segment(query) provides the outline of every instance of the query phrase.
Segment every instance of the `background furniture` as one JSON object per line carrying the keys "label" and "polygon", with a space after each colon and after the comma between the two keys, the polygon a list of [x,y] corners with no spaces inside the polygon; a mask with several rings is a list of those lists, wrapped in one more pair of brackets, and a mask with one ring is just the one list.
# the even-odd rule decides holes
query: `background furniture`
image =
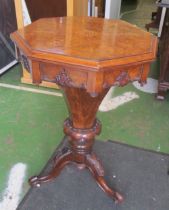
{"label": "background furniture", "polygon": [[63,16],[66,16],[67,14],[67,0],[61,0],[63,1],[57,0],[49,0],[45,1],[41,0],[25,0],[29,13],[30,17],[32,22],[40,18],[45,17]]}
{"label": "background furniture", "polygon": [[15,9],[13,0],[0,0],[0,74],[1,74],[17,63],[15,57],[15,53],[14,46],[9,36],[10,34],[11,33],[17,29],[16,20]]}
{"label": "background furniture", "polygon": [[158,29],[159,27],[161,16],[162,9],[159,7],[157,8],[157,12],[152,12],[152,22],[145,25],[145,27],[147,30],[148,32],[150,28],[154,28]]}
{"label": "background furniture", "polygon": [[68,15],[69,16],[80,16],[87,15],[87,4],[88,0],[61,0],[63,1],[57,0],[50,0],[46,1],[42,0],[35,0],[37,1],[31,0],[25,0],[29,11],[32,22],[42,17],[47,17],[64,16]]}
{"label": "background furniture", "polygon": [[169,88],[169,3],[168,5],[164,4],[166,5],[158,5],[160,6],[164,6],[167,8],[163,25],[161,34],[159,43],[160,65],[160,74],[158,88],[157,99],[164,100],[166,92]]}

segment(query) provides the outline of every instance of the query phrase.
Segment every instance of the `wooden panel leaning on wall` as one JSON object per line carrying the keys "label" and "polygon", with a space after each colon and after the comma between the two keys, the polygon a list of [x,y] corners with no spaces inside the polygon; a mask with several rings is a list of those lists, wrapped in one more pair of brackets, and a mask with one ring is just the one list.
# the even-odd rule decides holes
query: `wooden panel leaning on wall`
{"label": "wooden panel leaning on wall", "polygon": [[40,18],[45,17],[52,17],[56,16],[57,17],[62,16],[66,16],[67,14],[67,7],[66,0],[61,0],[63,1],[57,0],[50,0],[46,1],[40,0],[25,0],[30,16],[32,22]]}

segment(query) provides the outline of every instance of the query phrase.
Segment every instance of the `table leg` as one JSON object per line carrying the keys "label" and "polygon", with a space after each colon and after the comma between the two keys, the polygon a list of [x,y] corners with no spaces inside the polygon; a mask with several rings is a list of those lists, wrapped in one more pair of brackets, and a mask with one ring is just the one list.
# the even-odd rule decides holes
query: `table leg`
{"label": "table leg", "polygon": [[104,97],[107,93],[108,89],[99,94],[95,97],[91,97],[86,91],[85,89],[71,88],[65,87],[64,89],[65,97],[69,111],[70,117],[64,121],[64,131],[67,137],[69,142],[69,146],[63,148],[59,155],[56,156],[54,162],[54,166],[47,176],[41,177],[32,177],[29,181],[31,185],[40,186],[41,183],[49,181],[53,179],[58,176],[63,167],[67,164],[71,162],[75,162],[80,169],[87,167],[92,173],[95,179],[98,184],[103,190],[105,192],[116,202],[122,202],[123,198],[118,192],[112,190],[107,184],[104,178],[104,170],[100,162],[92,150],[93,144],[94,144],[95,136],[99,134],[101,130],[101,125],[100,121],[96,119],[96,114],[99,106]]}
{"label": "table leg", "polygon": [[158,91],[156,95],[156,99],[159,100],[164,100],[167,92],[167,88],[160,88],[160,84],[158,90]]}

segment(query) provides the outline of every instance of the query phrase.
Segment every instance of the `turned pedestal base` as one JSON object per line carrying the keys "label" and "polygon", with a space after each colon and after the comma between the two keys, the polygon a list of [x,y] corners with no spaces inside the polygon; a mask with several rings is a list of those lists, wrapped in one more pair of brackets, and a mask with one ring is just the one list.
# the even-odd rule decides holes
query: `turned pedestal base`
{"label": "turned pedestal base", "polygon": [[68,118],[64,124],[64,129],[66,134],[68,135],[69,139],[68,145],[64,145],[64,146],[57,154],[54,158],[54,163],[53,168],[49,173],[48,175],[42,177],[36,176],[33,177],[29,179],[29,183],[33,186],[35,186],[40,187],[41,183],[47,182],[56,178],[64,167],[66,165],[69,163],[76,163],[78,168],[81,169],[88,168],[92,173],[95,179],[98,184],[102,189],[105,192],[117,203],[119,203],[123,201],[123,197],[117,192],[111,189],[107,184],[104,178],[104,170],[99,160],[96,155],[92,152],[92,147],[93,143],[89,140],[94,138],[92,137],[94,136],[100,132],[100,129],[101,125],[99,121],[97,119],[94,125],[91,129],[76,129],[72,127],[71,122]]}
{"label": "turned pedestal base", "polygon": [[92,149],[94,142],[96,134],[97,136],[101,131],[101,125],[100,121],[96,119],[96,113],[101,102],[108,90],[108,88],[101,93],[94,97],[87,93],[85,89],[82,89],[70,87],[65,87],[63,88],[68,108],[70,117],[64,121],[64,132],[68,139],[68,144],[58,153],[54,159],[54,163],[53,168],[47,176],[41,177],[32,177],[29,181],[30,184],[34,186],[40,186],[41,183],[49,181],[53,179],[58,176],[60,172],[66,164],[71,163],[76,163],[79,169],[88,168],[92,173],[95,179],[98,184],[103,190],[105,192],[115,200],[115,202],[122,202],[123,198],[119,193],[110,189],[106,182],[104,178],[104,170],[99,160],[93,152]]}

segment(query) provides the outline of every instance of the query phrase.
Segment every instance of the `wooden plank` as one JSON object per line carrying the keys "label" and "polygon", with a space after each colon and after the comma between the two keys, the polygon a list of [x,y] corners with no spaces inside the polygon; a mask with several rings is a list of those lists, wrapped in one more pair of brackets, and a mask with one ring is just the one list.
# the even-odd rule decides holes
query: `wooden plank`
{"label": "wooden plank", "polygon": [[14,0],[16,13],[17,23],[17,25],[18,29],[22,28],[24,25],[23,17],[22,10],[22,0]]}
{"label": "wooden plank", "polygon": [[67,16],[73,16],[74,8],[73,10],[74,6],[74,0],[67,0]]}
{"label": "wooden plank", "polygon": [[88,0],[84,0],[78,1],[80,0],[74,0],[73,11],[74,9],[73,14],[75,16],[87,16],[88,14]]}

